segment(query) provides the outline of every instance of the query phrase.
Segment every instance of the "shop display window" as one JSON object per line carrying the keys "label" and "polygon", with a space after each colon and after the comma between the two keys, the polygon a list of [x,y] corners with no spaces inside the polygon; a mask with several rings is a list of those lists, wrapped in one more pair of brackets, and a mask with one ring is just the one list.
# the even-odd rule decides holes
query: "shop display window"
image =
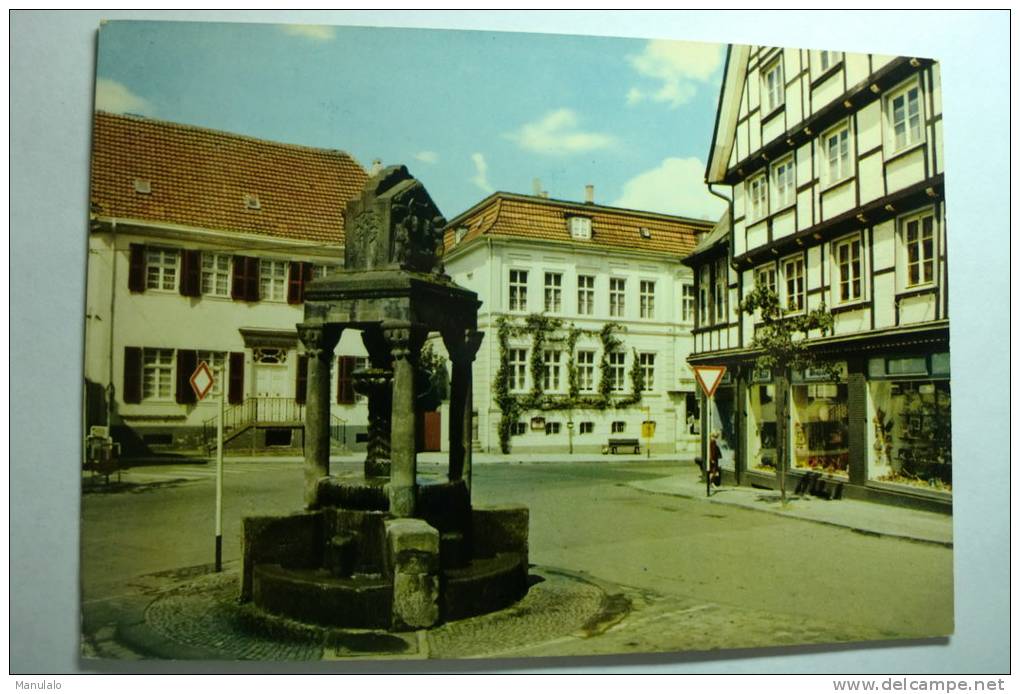
{"label": "shop display window", "polygon": [[952,483],[951,466],[951,408],[950,385],[948,380],[876,380],[869,383],[871,425],[869,433],[871,448],[869,476],[872,480],[950,492]]}
{"label": "shop display window", "polygon": [[749,401],[747,421],[748,453],[748,468],[752,470],[771,473],[776,472],[776,441],[777,435],[775,393],[775,386],[770,383],[753,383],[748,389],[748,397]]}
{"label": "shop display window", "polygon": [[721,451],[720,467],[725,470],[735,470],[736,430],[736,408],[735,387],[723,385],[718,388],[713,398],[714,408],[712,415],[712,424],[709,431],[721,433],[718,442]]}
{"label": "shop display window", "polygon": [[793,385],[791,389],[791,412],[793,423],[793,469],[841,475],[847,475],[849,463],[849,436],[847,387],[845,383],[808,383]]}

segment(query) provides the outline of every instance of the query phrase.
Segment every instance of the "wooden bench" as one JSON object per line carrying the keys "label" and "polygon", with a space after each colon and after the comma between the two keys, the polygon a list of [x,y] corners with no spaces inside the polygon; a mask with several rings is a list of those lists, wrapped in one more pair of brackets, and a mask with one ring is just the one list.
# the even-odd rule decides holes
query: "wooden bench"
{"label": "wooden bench", "polygon": [[609,453],[616,454],[622,449],[632,448],[634,454],[640,454],[640,444],[638,439],[634,438],[610,438],[605,446],[603,446],[602,453],[605,454]]}

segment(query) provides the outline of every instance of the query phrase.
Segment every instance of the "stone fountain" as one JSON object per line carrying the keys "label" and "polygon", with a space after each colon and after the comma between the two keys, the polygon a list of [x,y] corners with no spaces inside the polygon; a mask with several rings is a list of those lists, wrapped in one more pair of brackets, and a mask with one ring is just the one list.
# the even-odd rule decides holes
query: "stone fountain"
{"label": "stone fountain", "polygon": [[[480,508],[471,504],[472,363],[484,335],[477,330],[478,295],[455,284],[442,270],[444,220],[422,184],[401,166],[388,168],[371,177],[361,195],[347,204],[345,270],[310,283],[305,294],[305,321],[296,327],[308,357],[305,427],[305,510],[289,515],[244,518],[241,599],[265,615],[326,628],[418,629],[507,607],[525,595],[528,583],[528,508],[518,505]],[[368,451],[361,477],[329,475],[330,372],[335,347],[345,329],[359,329],[369,357],[369,368],[355,374],[355,388],[367,397],[369,413]],[[449,415],[449,462],[446,479],[436,483],[417,476],[415,389],[416,364],[425,340],[438,332],[452,363]]]}

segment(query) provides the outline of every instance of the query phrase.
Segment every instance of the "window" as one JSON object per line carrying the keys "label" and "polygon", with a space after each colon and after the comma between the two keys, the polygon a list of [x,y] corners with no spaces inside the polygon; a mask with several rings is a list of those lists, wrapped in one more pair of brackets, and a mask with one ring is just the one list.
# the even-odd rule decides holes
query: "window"
{"label": "window", "polygon": [[611,390],[615,392],[620,392],[624,391],[625,385],[625,352],[613,352],[609,354],[609,371]]}
{"label": "window", "polygon": [[545,275],[545,312],[558,313],[562,310],[562,273],[549,273],[548,271]]}
{"label": "window", "polygon": [[834,51],[817,51],[819,69],[818,74],[824,73],[837,64],[842,60],[841,53]]}
{"label": "window", "polygon": [[560,389],[560,362],[561,352],[558,350],[545,350],[543,353],[543,364],[544,368],[543,377],[543,386],[545,391],[556,391]]}
{"label": "window", "polygon": [[907,265],[906,272],[906,286],[911,287],[931,283],[934,279],[934,215],[929,211],[920,214],[905,218],[901,222],[901,231],[906,252]]}
{"label": "window", "polygon": [[755,282],[756,286],[767,286],[774,294],[776,291],[776,274],[775,267],[771,265],[758,268],[755,273]]}
{"label": "window", "polygon": [[517,436],[524,435],[527,431],[527,424],[524,422],[513,422],[511,429],[511,436]]}
{"label": "window", "polygon": [[230,293],[231,272],[229,255],[210,253],[202,253],[201,260],[202,265],[201,276],[201,291],[203,295],[207,295],[228,297]]}
{"label": "window", "polygon": [[579,275],[577,279],[578,285],[577,311],[579,315],[592,315],[594,312],[594,289],[595,277],[588,275]]}
{"label": "window", "polygon": [[706,264],[701,268],[699,280],[699,309],[698,318],[699,326],[707,326],[711,324],[710,315],[708,309],[708,299],[711,283],[711,267]]}
{"label": "window", "polygon": [[826,184],[833,184],[850,176],[851,168],[849,133],[849,126],[845,122],[823,135],[822,144],[824,155],[823,165]]}
{"label": "window", "polygon": [[654,368],[656,355],[653,353],[641,353],[639,356],[639,362],[643,380],[643,391],[652,391],[654,388],[654,379],[655,373]]}
{"label": "window", "polygon": [[260,299],[271,301],[285,301],[287,292],[287,261],[281,261],[261,259],[259,263],[260,289]]}
{"label": "window", "polygon": [[762,70],[762,101],[763,115],[767,115],[784,104],[783,66],[781,58],[777,58]]}
{"label": "window", "polygon": [[559,434],[561,430],[561,422],[546,422],[545,427],[545,434],[548,435]]}
{"label": "window", "polygon": [[773,211],[777,211],[793,204],[796,196],[794,167],[794,157],[790,156],[772,166]]}
{"label": "window", "polygon": [[324,278],[328,275],[329,267],[325,265],[313,265],[311,275],[312,273],[312,279],[319,279]]}
{"label": "window", "polygon": [[804,261],[802,255],[783,260],[782,266],[784,286],[785,291],[783,305],[788,312],[798,312],[804,310]]}
{"label": "window", "polygon": [[715,322],[724,324],[727,320],[728,277],[727,266],[727,260],[724,258],[719,260],[716,266],[715,279],[713,286],[713,299],[715,307]]}
{"label": "window", "polygon": [[625,279],[621,278],[610,278],[610,289],[609,293],[610,307],[610,316],[619,317],[624,316],[625,306]]}
{"label": "window", "polygon": [[142,400],[170,400],[173,394],[174,374],[174,349],[153,349],[145,348],[143,352],[143,367]]}
{"label": "window", "polygon": [[748,180],[748,215],[751,220],[757,220],[767,216],[767,182],[764,174],[760,174]]}
{"label": "window", "polygon": [[644,280],[640,282],[640,314],[641,318],[651,319],[655,317],[655,282]]}
{"label": "window", "polygon": [[226,352],[198,351],[197,356],[198,362],[205,361],[208,365],[214,376],[214,383],[212,388],[209,392],[209,396],[219,396],[222,392],[222,385],[225,381],[226,375]]}
{"label": "window", "polygon": [[594,426],[593,422],[589,421],[582,421],[579,425],[579,433],[583,435],[584,434],[591,434],[594,430]]}
{"label": "window", "polygon": [[626,428],[626,421],[613,421],[611,424],[611,432],[615,434],[620,433],[624,433]]}
{"label": "window", "polygon": [[685,283],[681,285],[681,320],[684,322],[689,322],[693,320],[694,304],[694,288],[692,284]]}
{"label": "window", "polygon": [[918,83],[914,82],[891,93],[886,99],[886,117],[890,134],[890,142],[892,146],[892,151],[898,151],[921,142],[923,138],[923,132],[921,118],[920,90]]}
{"label": "window", "polygon": [[835,264],[836,296],[839,303],[856,301],[862,299],[862,280],[861,247],[859,235],[851,238],[841,240],[835,243],[833,249],[833,259]]}
{"label": "window", "polygon": [[578,387],[581,392],[593,392],[595,386],[594,377],[595,352],[591,351],[578,351],[576,358],[576,366],[578,377]]}
{"label": "window", "polygon": [[524,391],[526,387],[527,361],[527,350],[521,349],[509,349],[509,354],[510,380],[510,389],[513,391]]}
{"label": "window", "polygon": [[509,310],[514,311],[527,311],[527,288],[528,272],[523,270],[510,270],[509,297]]}
{"label": "window", "polygon": [[568,218],[568,224],[572,238],[585,240],[591,238],[591,219],[587,217],[574,216]]}
{"label": "window", "polygon": [[146,266],[146,289],[168,290],[172,291],[176,289],[178,258],[179,252],[175,249],[147,246],[145,250]]}

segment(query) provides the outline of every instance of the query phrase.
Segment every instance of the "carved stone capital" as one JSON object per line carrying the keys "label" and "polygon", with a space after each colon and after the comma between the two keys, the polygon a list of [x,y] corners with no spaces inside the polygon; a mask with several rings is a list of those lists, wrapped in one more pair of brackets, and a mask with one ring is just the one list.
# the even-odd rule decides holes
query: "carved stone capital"
{"label": "carved stone capital", "polygon": [[473,362],[484,338],[484,332],[473,329],[443,331],[443,341],[451,360],[456,364]]}
{"label": "carved stone capital", "polygon": [[388,345],[391,354],[394,360],[408,359],[413,362],[417,361],[422,345],[427,334],[427,330],[422,326],[406,321],[387,321],[382,324],[382,333]]}
{"label": "carved stone capital", "polygon": [[320,359],[324,354],[331,356],[340,336],[338,331],[321,323],[301,323],[296,325],[299,339],[305,347],[306,354],[311,358]]}

